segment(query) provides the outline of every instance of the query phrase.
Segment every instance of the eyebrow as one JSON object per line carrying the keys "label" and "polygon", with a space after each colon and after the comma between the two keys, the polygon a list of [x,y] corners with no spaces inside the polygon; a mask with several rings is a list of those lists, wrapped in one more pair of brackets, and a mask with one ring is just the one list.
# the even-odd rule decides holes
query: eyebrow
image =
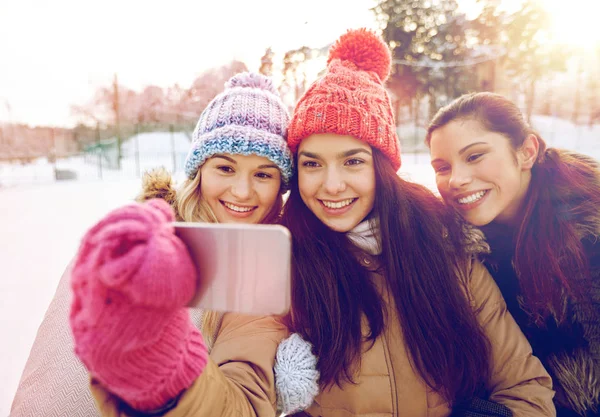
{"label": "eyebrow", "polygon": [[232,163],[237,164],[237,162],[233,159],[227,156],[219,154],[215,154],[214,156],[213,154],[213,158],[221,158],[226,160]]}
{"label": "eyebrow", "polygon": [[273,164],[263,164],[265,165],[261,165],[257,168],[261,169],[265,169],[272,168],[279,169],[279,167],[277,165]]}
{"label": "eyebrow", "polygon": [[[370,156],[373,155],[369,151],[363,148],[355,148],[357,149],[352,149],[341,153],[337,155],[337,158],[342,158],[352,156],[360,153],[364,153]],[[299,154],[299,156],[304,156],[310,158],[317,159],[321,159],[321,158],[318,154],[310,152],[302,151]]]}
{"label": "eyebrow", "polygon": [[[476,142],[468,145],[459,150],[459,155],[461,155],[467,151],[470,148],[477,145],[486,145],[489,143],[485,142]],[[432,165],[439,162],[444,162],[444,160],[440,158],[436,158],[429,163],[432,164]]]}
{"label": "eyebrow", "polygon": [[487,144],[487,142],[477,142],[470,144],[466,146],[459,150],[459,155],[463,154],[465,152],[470,148],[474,146],[483,144]]}

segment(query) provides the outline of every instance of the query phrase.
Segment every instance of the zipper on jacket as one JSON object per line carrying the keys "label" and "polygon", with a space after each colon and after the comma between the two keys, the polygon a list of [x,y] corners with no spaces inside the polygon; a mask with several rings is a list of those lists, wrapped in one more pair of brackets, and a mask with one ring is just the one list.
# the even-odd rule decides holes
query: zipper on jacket
{"label": "zipper on jacket", "polygon": [[398,409],[399,411],[398,402],[398,394],[396,384],[395,373],[390,354],[389,347],[386,334],[385,328],[381,335],[382,337],[383,346],[386,362],[388,366],[388,370],[390,375],[390,382],[392,399],[393,411],[393,416],[398,417]]}

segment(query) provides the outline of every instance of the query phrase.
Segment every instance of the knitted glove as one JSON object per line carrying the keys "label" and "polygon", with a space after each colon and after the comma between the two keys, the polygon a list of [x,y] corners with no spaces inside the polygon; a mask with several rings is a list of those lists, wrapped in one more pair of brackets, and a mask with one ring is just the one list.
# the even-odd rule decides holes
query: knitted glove
{"label": "knitted glove", "polygon": [[175,234],[171,223],[174,219],[171,207],[163,200],[151,200],[145,204],[134,203],[111,212],[84,236],[72,271],[72,288],[74,293],[70,322],[75,341],[75,351],[95,379],[136,410],[147,411],[162,407],[190,386],[202,372],[207,362],[207,353],[201,334],[191,322],[186,306],[194,295],[196,287],[196,270],[185,245]]}
{"label": "knitted glove", "polygon": [[472,399],[455,407],[452,412],[451,417],[512,417],[513,415],[512,411],[504,405],[478,398],[472,398]]}
{"label": "knitted glove", "polygon": [[312,345],[306,341],[297,333],[293,333],[288,338],[283,340],[278,346],[274,368],[276,385],[277,403],[278,410],[286,415],[290,415],[309,408],[319,392],[317,362],[317,358],[312,352]]}

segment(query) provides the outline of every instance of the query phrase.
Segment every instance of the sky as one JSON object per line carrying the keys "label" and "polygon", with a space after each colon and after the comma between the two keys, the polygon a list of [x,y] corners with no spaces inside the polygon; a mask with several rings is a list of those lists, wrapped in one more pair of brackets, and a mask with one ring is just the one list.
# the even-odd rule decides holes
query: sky
{"label": "sky", "polygon": [[[72,126],[78,121],[71,116],[71,106],[87,102],[99,86],[109,85],[116,73],[121,84],[138,91],[150,84],[167,87],[176,83],[185,88],[206,69],[224,64],[234,59],[244,61],[250,70],[258,70],[260,58],[269,46],[281,57],[286,51],[304,46],[319,48],[331,43],[349,28],[376,27],[374,15],[370,10],[376,0],[171,0],[154,4],[140,0],[106,0],[99,2],[84,0],[0,0],[0,122],[20,122],[32,125]],[[555,19],[556,34],[572,45],[586,39],[600,43],[600,32],[590,29],[596,26],[600,9],[600,2],[585,0],[542,0]],[[477,0],[460,0],[461,9],[472,15],[477,9]],[[516,9],[522,0],[501,0],[506,9]]]}
{"label": "sky", "polygon": [[303,46],[322,47],[332,42],[349,28],[375,27],[375,20],[369,9],[373,4],[373,0],[305,0],[299,1],[279,0],[173,0],[157,3],[138,0],[105,0],[101,2],[82,0],[0,0],[0,122],[23,122],[35,125],[69,125],[74,123],[70,113],[70,105],[86,103],[98,86],[111,84],[114,73],[118,74],[119,83],[138,90],[149,83],[164,87],[178,83],[186,88],[204,70],[238,59],[246,62],[250,70],[256,70],[267,47],[272,47],[277,54]]}

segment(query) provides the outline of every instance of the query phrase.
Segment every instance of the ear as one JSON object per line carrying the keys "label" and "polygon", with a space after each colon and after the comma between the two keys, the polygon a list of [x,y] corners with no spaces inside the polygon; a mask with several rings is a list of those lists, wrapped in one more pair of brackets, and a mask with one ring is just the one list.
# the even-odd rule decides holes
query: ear
{"label": "ear", "polygon": [[529,134],[519,149],[517,153],[519,162],[522,170],[530,170],[533,166],[538,157],[539,144],[537,136],[533,134]]}

